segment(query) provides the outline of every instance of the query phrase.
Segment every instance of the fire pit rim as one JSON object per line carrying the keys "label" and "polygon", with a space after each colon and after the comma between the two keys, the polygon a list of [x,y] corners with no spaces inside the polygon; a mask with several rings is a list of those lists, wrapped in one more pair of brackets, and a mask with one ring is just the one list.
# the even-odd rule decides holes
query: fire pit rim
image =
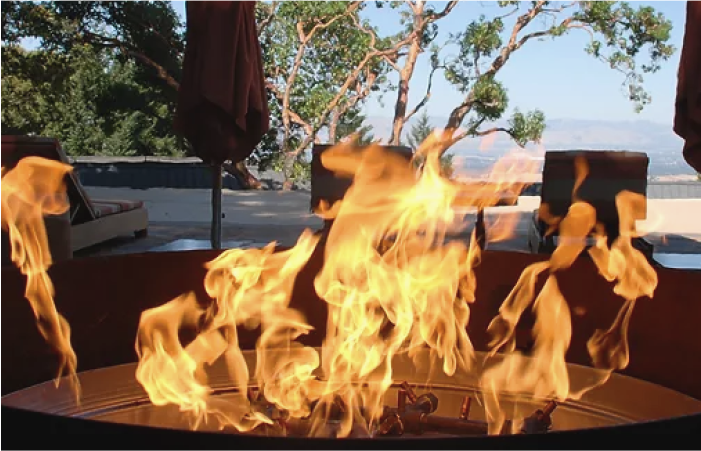
{"label": "fire pit rim", "polygon": [[[98,256],[82,259],[85,264],[95,264],[98,260],[105,264],[116,264],[129,262],[135,257],[143,257],[148,261],[153,258],[159,260],[166,257],[174,257],[176,261],[179,257],[187,261],[187,256],[200,258],[207,261],[220,253],[217,251],[193,250],[193,251],[158,253],[129,254],[110,256]],[[665,427],[673,427],[678,423],[679,427],[691,430],[689,426],[691,424],[698,426],[701,421],[701,415],[691,415],[687,417],[674,418],[667,420],[661,420],[648,423],[650,429],[660,430]],[[516,252],[494,251],[486,251],[485,256],[492,254],[495,258],[498,254],[501,258],[509,258],[503,254],[521,254]],[[693,273],[694,271],[664,268],[664,271],[668,273]],[[3,279],[12,273],[19,274],[15,268],[3,268]],[[518,255],[514,255],[514,257],[520,257],[519,260],[528,261],[536,261],[538,257]],[[75,261],[57,264],[54,268],[70,268]],[[619,426],[619,428],[635,430],[628,425],[625,426]],[[278,245],[277,250],[283,250],[286,248]],[[12,409],[3,404],[3,410]],[[566,434],[571,434],[571,431],[567,431]],[[13,420],[8,418],[8,423]],[[641,429],[642,433],[646,429]],[[181,254],[177,257],[175,254]]]}
{"label": "fire pit rim", "polygon": [[[56,389],[52,381],[46,382],[11,393],[2,397],[2,408],[12,409],[24,412],[93,422],[106,423],[111,422],[94,416],[129,407],[135,407],[149,404],[147,395],[135,378],[135,362],[78,373],[84,388],[84,398],[81,406],[75,406],[73,395],[66,380]],[[662,386],[628,376],[614,373],[608,383],[593,390],[604,390],[598,397],[588,399],[586,394],[583,400],[566,402],[561,405],[583,412],[593,409],[597,415],[625,418],[637,425],[664,423],[665,418],[636,417],[630,412],[626,413],[596,401],[607,398],[611,393],[627,390],[637,393],[645,389],[647,402],[655,405],[653,398],[659,400],[670,397],[672,411],[678,401],[687,402],[671,415],[670,420],[679,419],[683,421],[685,416],[701,421],[701,401]],[[209,369],[210,385],[214,392],[231,386],[226,369],[225,362],[219,361]],[[450,383],[453,378],[439,373],[443,376],[436,383],[431,385],[431,389],[452,388],[468,392],[476,389],[476,385],[464,385],[465,377],[477,380],[471,372]],[[425,379],[426,373],[417,372],[415,368],[407,368],[408,356],[400,356],[397,375],[401,380],[408,372],[413,375],[412,384]],[[582,365],[568,364],[573,380],[593,373],[593,369]],[[243,352],[250,369],[255,362],[255,350]],[[100,383],[107,376],[118,384],[106,386]],[[551,431],[551,433],[571,433],[578,430]],[[246,435],[229,430],[226,434],[239,436]],[[596,431],[601,427],[589,427],[581,431]],[[631,424],[622,423],[602,428],[626,426]],[[138,426],[130,423],[117,423],[121,426]],[[175,431],[167,426],[150,426]],[[420,366],[425,369],[427,361],[422,361]],[[477,357],[484,357],[484,353],[477,352]],[[93,423],[88,423],[82,427],[90,428]],[[27,405],[27,399],[36,403]],[[198,434],[209,431],[191,431]],[[397,379],[393,385],[400,385]],[[429,352],[421,354],[427,357]],[[626,400],[620,400],[626,406]],[[417,389],[422,390],[420,383]]]}

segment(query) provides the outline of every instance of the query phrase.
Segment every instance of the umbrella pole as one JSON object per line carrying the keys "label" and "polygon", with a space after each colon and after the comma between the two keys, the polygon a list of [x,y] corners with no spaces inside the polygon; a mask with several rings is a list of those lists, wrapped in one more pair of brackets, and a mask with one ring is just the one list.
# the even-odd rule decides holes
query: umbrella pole
{"label": "umbrella pole", "polygon": [[210,239],[212,249],[221,249],[221,231],[222,209],[222,164],[213,164],[211,168],[212,170],[212,195],[211,199],[212,213],[212,218]]}

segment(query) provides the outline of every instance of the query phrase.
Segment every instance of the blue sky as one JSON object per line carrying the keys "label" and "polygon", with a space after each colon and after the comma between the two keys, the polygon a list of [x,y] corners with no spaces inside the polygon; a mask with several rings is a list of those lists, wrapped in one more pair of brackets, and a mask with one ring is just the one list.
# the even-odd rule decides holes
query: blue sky
{"label": "blue sky", "polygon": [[[645,86],[654,100],[638,115],[622,89],[623,76],[583,52],[588,36],[584,31],[573,32],[556,40],[530,43],[515,53],[499,74],[499,78],[509,89],[510,106],[527,110],[537,108],[543,110],[549,119],[646,120],[666,124],[672,124],[677,70],[685,20],[685,2],[631,2],[636,5],[652,5],[673,22],[671,42],[678,50],[657,73],[646,75]],[[471,20],[481,14],[490,16],[500,9],[495,2],[465,1],[460,3],[452,13],[440,22],[440,33],[437,42],[442,42],[448,34],[460,31]],[[436,76],[434,82],[433,94],[427,108],[430,116],[445,117],[459,103],[460,95],[442,76]],[[372,7],[365,13],[374,25],[382,24],[381,32],[389,34],[399,30],[399,14],[387,8],[379,9]],[[410,88],[410,104],[424,95],[429,69],[428,55],[421,55]],[[375,98],[369,100],[366,115],[392,117],[393,101],[391,95],[385,97],[384,106]],[[184,2],[175,1],[172,6],[184,17]],[[439,8],[446,2],[431,2]]]}

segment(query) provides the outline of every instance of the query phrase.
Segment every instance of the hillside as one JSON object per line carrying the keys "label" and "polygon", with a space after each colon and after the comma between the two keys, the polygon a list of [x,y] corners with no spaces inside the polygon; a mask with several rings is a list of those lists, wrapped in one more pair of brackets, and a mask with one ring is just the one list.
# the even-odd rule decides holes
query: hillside
{"label": "hillside", "polygon": [[[626,150],[646,152],[651,158],[650,174],[656,176],[665,176],[683,174],[693,176],[694,172],[684,161],[681,154],[682,140],[673,133],[671,124],[665,124],[647,121],[612,121],[561,119],[548,120],[543,140],[545,150],[585,149],[608,150]],[[514,144],[504,134],[500,134],[489,146],[476,139],[467,139],[457,144],[452,151],[478,166],[491,163],[494,159],[515,148]],[[373,128],[374,135],[378,138],[385,138],[389,136],[391,128],[391,118],[371,116],[366,119],[365,123]],[[442,127],[448,118],[438,117],[431,117],[431,124],[436,127]],[[412,121],[404,130],[409,130]],[[480,151],[480,144],[485,148]]]}

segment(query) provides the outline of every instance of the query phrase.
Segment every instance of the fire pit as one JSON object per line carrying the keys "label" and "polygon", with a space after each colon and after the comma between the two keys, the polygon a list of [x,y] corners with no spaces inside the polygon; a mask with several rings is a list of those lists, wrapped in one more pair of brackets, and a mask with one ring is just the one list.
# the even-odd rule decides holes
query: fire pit
{"label": "fire pit", "polygon": [[[49,349],[33,328],[33,314],[25,303],[10,301],[22,297],[25,278],[12,268],[3,269],[2,359],[5,364],[2,407],[8,443],[28,446],[47,437],[23,433],[21,425],[31,424],[54,435],[52,445],[70,444],[74,433],[114,433],[115,440],[151,437],[163,446],[180,448],[189,446],[266,447],[344,447],[365,446],[357,441],[370,439],[362,433],[331,443],[329,438],[300,438],[292,427],[285,438],[276,430],[264,429],[245,434],[204,424],[192,432],[188,418],[174,406],[154,407],[135,378],[133,339],[141,310],[160,304],[199,282],[205,276],[203,265],[217,254],[211,251],[127,255],[70,261],[55,265],[50,271],[57,289],[56,304],[72,324],[75,350],[81,359],[82,404],[77,406],[68,384],[40,383],[54,377],[55,367]],[[695,333],[699,306],[683,295],[688,287],[699,286],[701,272],[661,269],[657,302],[641,303],[631,324],[631,365],[624,371],[628,376],[614,374],[606,384],[585,394],[580,400],[564,402],[551,412],[552,428],[547,433],[485,436],[484,412],[475,382],[479,371],[447,377],[439,371],[432,373],[431,386],[426,386],[427,370],[416,371],[412,360],[397,356],[393,384],[384,399],[385,406],[399,410],[403,380],[418,398],[431,392],[439,401],[436,410],[424,416],[421,408],[413,407],[410,394],[405,396],[405,411],[413,413],[413,419],[403,416],[404,434],[387,422],[385,434],[376,429],[371,440],[401,441],[400,447],[427,446],[423,440],[433,440],[437,446],[461,447],[472,446],[556,446],[578,437],[602,438],[654,431],[680,432],[696,430],[701,420],[700,388],[697,379],[699,361],[686,355],[698,355],[698,341],[685,339]],[[586,320],[576,323],[568,361],[587,363],[584,341],[598,325],[612,320],[620,303],[610,291],[610,285],[599,278],[592,263],[584,258],[561,276],[560,284],[574,310],[587,305]],[[479,283],[469,331],[478,350],[486,345],[488,337],[482,333],[506,293],[510,290],[524,267],[543,258],[525,254],[486,251],[477,272]],[[323,241],[297,277],[292,301],[317,329],[304,339],[310,345],[319,344],[325,332],[325,312],[311,285],[322,262]],[[233,393],[221,365],[214,365],[208,372],[216,396],[225,399]],[[549,404],[544,400],[521,405],[520,418],[535,417]],[[592,376],[592,368],[571,364],[567,367],[573,384]],[[257,332],[241,332],[241,347],[253,349]],[[247,362],[256,359],[253,352],[244,352]],[[577,288],[583,284],[590,288],[585,294]],[[548,421],[534,423],[547,428]],[[478,351],[477,361],[485,355]],[[97,293],[101,302],[94,302]]]}
{"label": "fire pit", "polygon": [[[430,374],[417,368],[428,368],[429,354],[424,352],[418,357],[419,365],[407,358],[395,359],[395,376],[405,380],[392,386],[385,396],[385,413],[373,427],[366,429],[360,425],[351,433],[350,438],[423,438],[464,439],[488,435],[484,409],[479,403],[478,368],[473,372],[452,376],[438,375],[431,377],[431,386],[424,386]],[[173,406],[154,406],[135,378],[136,364],[127,364],[80,373],[80,378],[83,389],[81,405],[76,405],[74,395],[66,381],[57,388],[51,381],[6,395],[3,399],[3,406],[52,415],[72,418],[77,422],[95,421],[116,426],[125,425],[177,429],[188,432],[192,427],[190,419]],[[588,393],[578,401],[518,404],[521,412],[532,411],[517,431],[511,431],[509,422],[500,435],[545,433],[591,429],[618,426],[683,416],[701,412],[701,402],[664,387],[621,375],[614,375],[603,387]],[[255,406],[277,420],[275,424],[259,426],[246,434],[253,436],[284,437],[300,438],[308,436],[313,423],[308,419],[288,419],[283,411],[276,411],[274,406],[261,400],[255,387],[251,387],[249,397]],[[231,386],[225,365],[215,365],[208,371],[209,381],[217,398],[224,402],[236,403],[236,389]],[[577,365],[569,365],[570,380],[575,384],[592,377],[591,369]],[[193,434],[219,431],[218,422],[201,424]],[[332,439],[337,422],[332,411],[325,424],[327,436]],[[249,351],[244,354],[249,365],[255,365],[255,354]],[[222,432],[240,436],[236,430],[229,428]],[[505,410],[514,410],[515,403]],[[339,402],[335,407],[344,409]]]}
{"label": "fire pit", "polygon": [[[319,209],[334,225],[317,233],[306,230],[292,248],[265,247],[214,252],[160,253],[63,262],[48,268],[41,226],[42,201],[56,189],[37,178],[28,186],[42,188],[34,202],[21,188],[22,172],[3,177],[3,211],[12,212],[13,259],[20,271],[3,270],[3,378],[5,425],[27,421],[62,434],[77,431],[159,436],[158,440],[209,440],[256,446],[336,446],[380,440],[420,443],[429,438],[438,447],[479,446],[473,440],[524,445],[530,436],[540,440],[584,434],[600,437],[621,432],[659,429],[690,430],[697,425],[701,413],[697,329],[701,306],[689,296],[699,284],[699,272],[655,269],[633,245],[636,206],[645,200],[633,192],[622,192],[614,199],[621,218],[617,239],[609,243],[591,204],[575,200],[563,218],[549,218],[564,238],[548,259],[521,254],[483,252],[475,233],[469,241],[448,237],[462,222],[453,205],[464,189],[439,176],[437,154],[430,153],[419,179],[408,161],[387,154],[380,148],[369,148],[361,155],[340,146],[323,154],[330,166],[356,175],[342,202]],[[69,374],[57,388],[45,383],[57,370]],[[21,169],[46,167],[41,161],[28,161]],[[589,248],[583,240],[593,229],[596,242]],[[27,444],[20,426],[10,432]],[[580,164],[578,179],[586,177],[586,168]]]}

